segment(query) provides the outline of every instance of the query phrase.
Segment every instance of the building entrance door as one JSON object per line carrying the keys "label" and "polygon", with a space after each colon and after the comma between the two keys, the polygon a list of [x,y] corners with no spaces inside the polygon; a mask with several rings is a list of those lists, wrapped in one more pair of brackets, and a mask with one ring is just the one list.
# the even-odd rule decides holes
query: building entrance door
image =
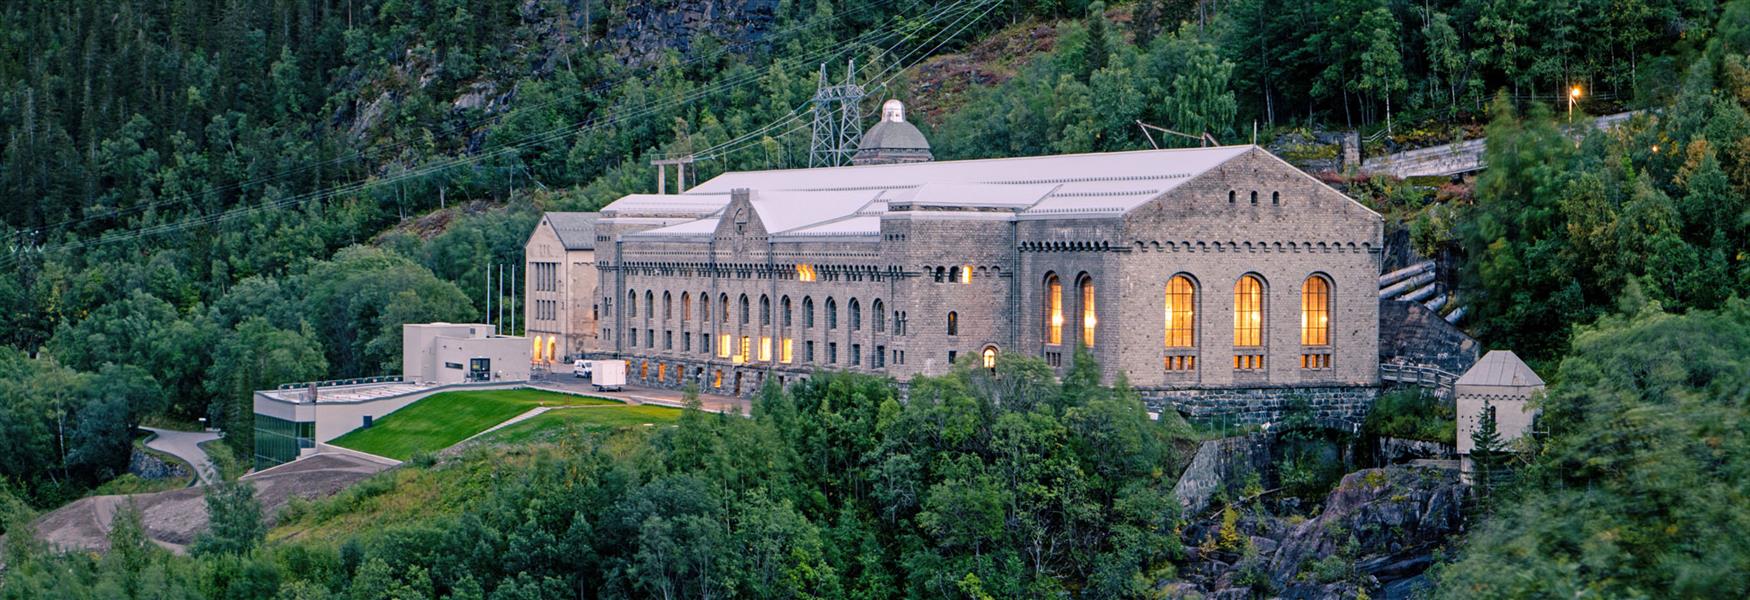
{"label": "building entrance door", "polygon": [[469,369],[467,377],[468,381],[475,382],[479,382],[490,381],[491,375],[490,358],[471,358],[469,365]]}
{"label": "building entrance door", "polygon": [[740,371],[735,372],[733,394],[738,397],[740,396],[741,392],[742,379],[743,375]]}

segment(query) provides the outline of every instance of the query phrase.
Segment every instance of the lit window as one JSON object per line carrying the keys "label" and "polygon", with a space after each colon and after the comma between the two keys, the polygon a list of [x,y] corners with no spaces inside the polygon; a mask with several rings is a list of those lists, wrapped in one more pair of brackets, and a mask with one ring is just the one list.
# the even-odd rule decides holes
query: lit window
{"label": "lit window", "polygon": [[798,281],[809,282],[817,281],[818,275],[815,269],[812,265],[802,264],[797,264],[796,267]]}
{"label": "lit window", "polygon": [[1302,299],[1302,344],[1309,346],[1322,346],[1329,345],[1328,325],[1329,313],[1329,284],[1324,278],[1316,275],[1307,279],[1303,288]]}
{"label": "lit window", "polygon": [[965,265],[961,267],[961,283],[971,283],[974,272],[974,267],[971,265]]}
{"label": "lit window", "polygon": [[718,358],[728,358],[730,355],[732,350],[731,341],[731,336],[728,334],[720,334],[718,345]]}
{"label": "lit window", "polygon": [[772,339],[768,336],[761,336],[758,356],[760,361],[767,362],[771,361]]}
{"label": "lit window", "polygon": [[1263,313],[1263,285],[1261,280],[1253,275],[1245,275],[1236,283],[1234,294],[1235,317],[1234,344],[1236,351],[1234,357],[1234,369],[1239,370],[1262,370],[1264,366],[1264,354],[1258,350],[1262,347]]}
{"label": "lit window", "polygon": [[1061,282],[1056,274],[1047,276],[1045,306],[1046,310],[1045,335],[1046,343],[1052,345],[1058,345],[1062,343],[1062,327],[1063,323],[1062,290]]}
{"label": "lit window", "polygon": [[748,336],[742,336],[741,335],[737,362],[746,362],[751,356],[751,338]]}
{"label": "lit window", "polygon": [[1097,322],[1095,303],[1095,289],[1091,278],[1084,278],[1080,285],[1080,290],[1082,314],[1082,346],[1092,348],[1095,344],[1095,334]]}
{"label": "lit window", "polygon": [[1256,276],[1246,275],[1237,282],[1234,292],[1235,296],[1235,304],[1234,347],[1256,347],[1262,345],[1262,282]]}
{"label": "lit window", "polygon": [[792,338],[782,338],[781,345],[780,362],[787,364],[793,362],[793,351],[794,347]]}
{"label": "lit window", "polygon": [[996,365],[997,349],[993,346],[988,346],[982,351],[983,366],[988,369],[994,369]]}
{"label": "lit window", "polygon": [[957,312],[953,311],[949,311],[947,318],[947,335],[952,336],[958,336],[958,321]]}
{"label": "lit window", "polygon": [[1188,277],[1181,275],[1171,278],[1166,288],[1164,308],[1165,316],[1165,345],[1170,348],[1189,348],[1194,346],[1193,330],[1195,326],[1194,287]]}
{"label": "lit window", "polygon": [[721,369],[714,370],[713,387],[720,388],[723,386],[723,374]]}

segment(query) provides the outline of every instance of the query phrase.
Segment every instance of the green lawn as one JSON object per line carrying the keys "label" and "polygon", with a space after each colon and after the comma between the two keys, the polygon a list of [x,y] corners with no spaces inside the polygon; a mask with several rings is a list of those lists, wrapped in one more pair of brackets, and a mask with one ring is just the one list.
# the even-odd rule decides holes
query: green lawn
{"label": "green lawn", "polygon": [[547,406],[618,405],[618,401],[525,389],[513,390],[445,392],[420,400],[377,421],[371,428],[352,431],[330,442],[334,445],[404,461],[417,453],[441,450],[536,407]]}
{"label": "green lawn", "polygon": [[484,439],[507,443],[525,443],[549,438],[560,433],[578,428],[590,431],[603,431],[626,427],[650,425],[659,426],[671,424],[680,418],[681,409],[659,406],[640,405],[570,409],[549,411],[530,419],[494,432]]}

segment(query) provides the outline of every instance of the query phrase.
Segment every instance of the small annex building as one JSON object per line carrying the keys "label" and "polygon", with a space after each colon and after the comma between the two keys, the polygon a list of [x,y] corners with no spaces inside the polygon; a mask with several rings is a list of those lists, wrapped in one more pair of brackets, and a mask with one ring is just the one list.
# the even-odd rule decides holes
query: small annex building
{"label": "small annex building", "polygon": [[1530,400],[1544,390],[1545,382],[1525,363],[1511,351],[1495,350],[1487,353],[1455,382],[1457,422],[1456,446],[1461,459],[1461,472],[1471,472],[1470,456],[1475,448],[1472,438],[1485,411],[1494,411],[1498,433],[1503,443],[1510,443],[1526,435],[1537,415],[1537,411],[1530,405]]}
{"label": "small annex building", "polygon": [[499,336],[491,324],[403,324],[403,375],[283,384],[272,390],[257,390],[253,395],[254,469],[267,469],[323,450],[325,443],[361,427],[370,427],[374,421],[435,393],[456,388],[501,388],[527,383],[531,372],[532,341],[522,336]]}

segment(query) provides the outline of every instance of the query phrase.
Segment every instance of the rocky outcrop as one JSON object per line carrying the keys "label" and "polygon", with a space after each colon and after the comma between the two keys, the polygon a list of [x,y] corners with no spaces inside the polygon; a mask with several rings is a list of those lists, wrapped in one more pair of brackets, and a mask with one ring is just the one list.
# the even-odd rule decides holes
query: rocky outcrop
{"label": "rocky outcrop", "polygon": [[629,5],[623,18],[609,32],[607,37],[614,53],[630,64],[642,64],[673,48],[683,56],[690,56],[698,49],[702,40],[709,38],[719,45],[739,47],[762,39],[775,18],[778,0],[678,0],[669,2],[642,2]]}
{"label": "rocky outcrop", "polygon": [[1476,340],[1419,303],[1400,301],[1381,301],[1379,311],[1380,363],[1433,367],[1454,374],[1461,374],[1479,359],[1482,347]]}
{"label": "rocky outcrop", "polygon": [[1346,475],[1326,499],[1318,515],[1304,520],[1276,516],[1258,506],[1233,510],[1186,528],[1189,561],[1179,571],[1184,580],[1166,583],[1157,588],[1167,598],[1246,598],[1260,596],[1288,598],[1352,598],[1365,591],[1374,597],[1405,598],[1423,583],[1423,573],[1433,562],[1433,552],[1464,527],[1463,512],[1466,489],[1453,472],[1435,469],[1393,467],[1362,470]]}
{"label": "rocky outcrop", "polygon": [[144,479],[169,479],[180,478],[189,476],[189,472],[183,464],[166,461],[151,453],[135,447],[131,457],[128,472]]}

